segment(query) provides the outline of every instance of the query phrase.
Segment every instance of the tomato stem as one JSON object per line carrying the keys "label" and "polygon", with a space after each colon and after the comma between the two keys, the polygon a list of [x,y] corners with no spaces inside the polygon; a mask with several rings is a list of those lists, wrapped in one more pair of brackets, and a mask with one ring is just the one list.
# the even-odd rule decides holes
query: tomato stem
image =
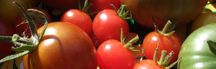
{"label": "tomato stem", "polygon": [[123,19],[131,19],[131,17],[127,17],[129,13],[130,12],[126,10],[126,6],[125,5],[121,5],[121,7],[117,10],[117,14]]}
{"label": "tomato stem", "polygon": [[169,65],[169,64],[171,60],[171,58],[174,52],[173,51],[171,52],[166,56],[164,62],[163,60],[162,66],[166,66]]}
{"label": "tomato stem", "polygon": [[12,40],[12,36],[0,36],[0,41],[9,42]]}
{"label": "tomato stem", "polygon": [[81,10],[84,10],[82,11],[87,12],[90,6],[90,4],[88,0],[85,0],[84,5]]}
{"label": "tomato stem", "polygon": [[173,31],[174,27],[175,27],[175,23],[173,23],[169,20],[168,20],[163,29],[162,30],[162,31],[157,30],[159,34],[160,32],[161,35],[168,36],[172,35],[175,31]]}
{"label": "tomato stem", "polygon": [[211,4],[208,0],[208,4],[204,7],[206,8],[212,11],[212,12],[216,12],[216,8],[212,5],[214,4]]}
{"label": "tomato stem", "polygon": [[157,46],[154,52],[153,60],[157,62],[158,60],[158,56],[159,44],[157,44]]}
{"label": "tomato stem", "polygon": [[162,65],[163,61],[164,63],[165,57],[167,52],[164,50],[162,50],[160,60],[158,62],[159,65]]}
{"label": "tomato stem", "polygon": [[129,41],[124,45],[125,48],[129,48],[131,46],[139,40],[139,36],[137,35]]}

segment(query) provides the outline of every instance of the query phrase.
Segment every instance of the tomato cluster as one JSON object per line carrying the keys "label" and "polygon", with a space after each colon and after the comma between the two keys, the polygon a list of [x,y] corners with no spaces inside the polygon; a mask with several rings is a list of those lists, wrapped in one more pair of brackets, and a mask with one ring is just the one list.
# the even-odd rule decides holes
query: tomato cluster
{"label": "tomato cluster", "polygon": [[207,3],[208,0],[168,0],[166,1],[158,0],[88,0],[17,0],[0,0],[0,9],[5,9],[0,11],[0,68],[9,68],[40,69],[59,69],[63,68],[68,69],[139,69],[164,69],[168,68],[177,69],[199,69],[214,68],[216,48],[216,39],[214,38],[215,34],[216,22],[216,10],[211,3],[216,3],[212,0]]}

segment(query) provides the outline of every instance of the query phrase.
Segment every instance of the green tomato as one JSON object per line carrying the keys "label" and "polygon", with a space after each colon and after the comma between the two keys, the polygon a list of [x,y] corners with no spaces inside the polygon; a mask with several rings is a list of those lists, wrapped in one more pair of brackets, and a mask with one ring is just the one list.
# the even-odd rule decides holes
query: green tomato
{"label": "green tomato", "polygon": [[179,54],[179,58],[181,58],[180,62],[178,64],[178,69],[212,69],[216,68],[216,55],[214,55],[214,54],[210,49],[207,43],[208,40],[211,40],[215,42],[216,40],[216,30],[215,32],[216,27],[216,23],[212,23],[214,24],[209,24],[198,29],[191,33],[186,39],[183,43],[182,47]]}

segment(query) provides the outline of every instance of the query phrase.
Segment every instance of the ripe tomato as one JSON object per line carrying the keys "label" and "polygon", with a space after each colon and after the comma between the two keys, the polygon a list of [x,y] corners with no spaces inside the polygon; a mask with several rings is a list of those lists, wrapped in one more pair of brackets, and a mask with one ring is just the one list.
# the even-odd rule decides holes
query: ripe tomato
{"label": "ripe tomato", "polygon": [[[37,49],[31,53],[29,55],[25,56],[24,61],[25,69],[62,69],[60,68],[69,69],[96,69],[97,65],[96,56],[96,50],[93,43],[88,35],[82,30],[78,27],[72,24],[61,22],[54,22],[49,24],[48,23],[48,28],[47,28],[45,33],[40,44],[39,45],[38,49]],[[39,35],[42,31],[43,27],[38,29],[38,30]]]}
{"label": "ripe tomato", "polygon": [[97,51],[97,58],[98,64],[100,68],[101,69],[132,69],[134,65],[135,61],[135,59],[132,53],[126,48],[124,48],[123,44],[117,40],[108,40],[104,42],[99,46],[99,47]]}
{"label": "ripe tomato", "polygon": [[8,23],[12,23],[16,22],[17,18],[19,19],[19,16],[22,16],[22,14],[16,5],[11,2],[15,1],[24,6],[25,9],[30,8],[38,4],[40,0],[0,0],[0,9],[3,9],[1,10],[0,11],[0,19],[3,20],[4,20],[4,22]]}
{"label": "ripe tomato", "polygon": [[99,42],[102,42],[109,39],[113,39],[120,40],[121,31],[121,27],[123,29],[123,33],[125,37],[129,32],[129,28],[127,22],[119,17],[116,12],[115,10],[110,9],[106,9],[98,13],[94,19],[93,24],[93,29],[94,35],[98,38]]}
{"label": "ripe tomato", "polygon": [[66,11],[61,18],[61,21],[66,22],[71,22],[69,23],[74,24],[78,26],[82,29],[90,36],[91,36],[92,32],[92,21],[90,16],[86,13],[80,10],[75,9],[71,9],[67,11]]}
{"label": "ripe tomato", "polygon": [[157,23],[157,24],[160,28],[164,26],[167,20],[169,20],[177,22],[179,24],[187,23],[191,21],[197,17],[201,12],[207,2],[207,0],[165,0],[167,1],[161,0],[122,0],[125,2],[123,2],[131,13],[132,13],[133,17],[137,22],[138,23],[143,26],[148,27],[154,28],[152,23]]}
{"label": "ripe tomato", "polygon": [[[158,52],[162,52],[160,51],[165,50],[168,52],[174,51],[172,52],[174,52],[173,56],[171,60],[171,63],[175,61],[176,59],[177,61],[179,51],[180,49],[181,43],[182,43],[179,37],[174,33],[172,35],[166,36],[163,35],[155,31],[153,31],[146,35],[143,41],[142,48],[143,46],[144,52],[145,54],[147,59],[153,59],[153,57],[155,50],[157,47],[158,45],[159,49]],[[159,56],[157,57],[160,58],[161,53],[158,53]]]}
{"label": "ripe tomato", "polygon": [[133,69],[165,69],[163,67],[157,64],[154,60],[147,59],[145,60],[140,61],[134,65]]}
{"label": "ripe tomato", "polygon": [[90,12],[97,13],[105,9],[115,9],[115,10],[119,8],[121,4],[120,0],[90,0],[91,5],[92,3],[90,10],[92,11]]}

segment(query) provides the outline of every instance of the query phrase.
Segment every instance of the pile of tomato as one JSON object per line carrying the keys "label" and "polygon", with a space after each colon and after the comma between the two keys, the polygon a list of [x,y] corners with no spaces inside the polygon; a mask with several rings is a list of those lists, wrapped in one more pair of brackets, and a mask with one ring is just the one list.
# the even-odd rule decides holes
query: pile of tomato
{"label": "pile of tomato", "polygon": [[0,68],[3,69],[75,69],[212,69],[216,67],[216,22],[216,0],[0,0],[0,26]]}

